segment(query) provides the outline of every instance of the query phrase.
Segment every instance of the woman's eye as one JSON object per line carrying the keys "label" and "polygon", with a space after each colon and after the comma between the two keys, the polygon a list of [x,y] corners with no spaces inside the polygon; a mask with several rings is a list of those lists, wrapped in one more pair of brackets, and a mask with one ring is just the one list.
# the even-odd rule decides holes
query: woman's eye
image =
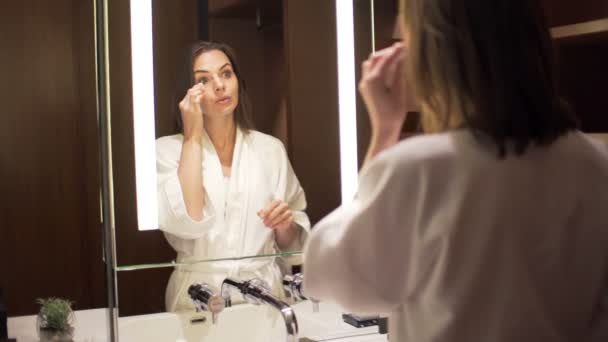
{"label": "woman's eye", "polygon": [[200,83],[204,85],[208,82],[208,79],[206,78],[202,78],[198,80],[198,83]]}
{"label": "woman's eye", "polygon": [[224,71],[223,76],[226,78],[230,78],[232,75],[232,71]]}

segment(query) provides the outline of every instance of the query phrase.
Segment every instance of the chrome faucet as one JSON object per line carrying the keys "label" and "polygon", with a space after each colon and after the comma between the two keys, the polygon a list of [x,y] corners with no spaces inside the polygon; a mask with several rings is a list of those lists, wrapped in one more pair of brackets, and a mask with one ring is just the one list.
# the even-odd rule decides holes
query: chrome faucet
{"label": "chrome faucet", "polygon": [[308,299],[304,296],[302,283],[303,283],[303,277],[302,273],[298,273],[293,275],[285,275],[283,279],[283,286],[284,290],[288,291],[295,301],[302,301]]}
{"label": "chrome faucet", "polygon": [[283,288],[290,293],[295,302],[302,301],[309,299],[313,305],[313,312],[319,312],[319,301],[312,298],[307,298],[304,293],[303,287],[303,283],[304,277],[302,273],[297,273],[293,275],[285,275],[283,279]]}
{"label": "chrome faucet", "polygon": [[215,294],[213,290],[211,290],[207,284],[201,283],[203,284],[195,284],[191,285],[188,289],[188,293],[190,297],[193,302],[197,312],[203,311],[207,311],[211,313],[212,317],[212,322],[214,325],[217,321],[217,317],[219,313],[223,310],[225,306],[225,302],[222,296]]}
{"label": "chrome faucet", "polygon": [[246,281],[240,281],[233,278],[227,278],[222,282],[221,293],[225,301],[225,307],[231,307],[230,288],[234,288],[240,291],[244,298],[248,303],[256,305],[265,304],[272,306],[280,312],[284,320],[287,334],[286,342],[298,342],[298,326],[294,310],[290,306],[273,295],[269,286],[262,280],[257,278]]}

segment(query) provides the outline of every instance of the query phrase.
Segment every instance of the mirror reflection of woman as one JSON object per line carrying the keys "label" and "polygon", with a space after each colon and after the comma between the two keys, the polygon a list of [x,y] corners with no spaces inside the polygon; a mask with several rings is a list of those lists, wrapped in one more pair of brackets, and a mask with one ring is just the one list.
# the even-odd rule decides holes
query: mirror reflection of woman
{"label": "mirror reflection of woman", "polygon": [[224,277],[231,276],[244,279],[261,278],[272,286],[276,294],[281,295],[280,286],[281,272],[276,261],[270,258],[208,263],[193,263],[200,260],[267,254],[301,249],[311,223],[304,211],[306,207],[305,195],[291,167],[284,147],[278,139],[252,129],[249,104],[245,87],[233,50],[225,44],[212,42],[197,42],[190,48],[179,79],[176,96],[176,119],[180,134],[159,138],[157,142],[157,161],[160,227],[170,244],[177,251],[177,262],[191,264],[176,267],[169,281],[166,292],[166,307],[168,311],[188,310],[194,308],[187,296],[187,287],[196,282],[204,282],[218,289]]}
{"label": "mirror reflection of woman", "polygon": [[[608,341],[608,147],[577,130],[577,119],[559,98],[552,67],[551,39],[542,15],[540,0],[401,0],[399,17],[404,41],[378,52],[363,63],[359,88],[368,109],[373,132],[367,159],[361,171],[357,197],[320,221],[312,230],[304,256],[304,293],[322,301],[333,301],[357,313],[380,313],[388,316],[389,340],[404,342],[469,342]],[[400,141],[401,129],[406,116],[419,103],[425,134]]]}

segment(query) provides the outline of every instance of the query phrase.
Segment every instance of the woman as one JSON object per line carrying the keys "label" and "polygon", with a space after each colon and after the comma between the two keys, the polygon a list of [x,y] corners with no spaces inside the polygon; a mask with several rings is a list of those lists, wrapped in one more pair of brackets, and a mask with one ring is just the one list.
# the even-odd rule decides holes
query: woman
{"label": "woman", "polygon": [[[305,292],[313,298],[334,301],[354,312],[375,312],[389,315],[389,341],[493,341],[607,341],[608,276],[608,148],[577,131],[577,122],[558,98],[551,63],[550,39],[537,0],[401,0],[399,20],[404,41],[370,57],[364,64],[359,88],[368,108],[372,127],[372,137],[356,198],[318,223],[313,229],[304,252]],[[426,135],[398,142],[406,112],[419,103]]]}
{"label": "woman", "polygon": [[251,129],[246,89],[232,49],[223,43],[197,42],[190,49],[178,87],[177,124],[180,134],[164,137],[157,140],[157,161],[160,227],[171,245],[177,252],[177,262],[189,264],[176,267],[169,281],[166,292],[166,307],[168,311],[186,310],[194,308],[187,295],[188,286],[196,282],[203,282],[218,288],[225,277],[230,276],[246,279],[257,277],[266,281],[280,294],[280,271],[274,259],[267,259],[237,262],[195,263],[200,260],[258,255],[300,249],[311,225],[304,211],[306,204],[305,195],[290,165],[284,148],[279,140]]}

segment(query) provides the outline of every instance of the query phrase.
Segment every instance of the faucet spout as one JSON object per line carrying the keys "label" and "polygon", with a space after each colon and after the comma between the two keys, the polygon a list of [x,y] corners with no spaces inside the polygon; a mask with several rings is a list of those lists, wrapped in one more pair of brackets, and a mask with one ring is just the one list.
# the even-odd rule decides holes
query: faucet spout
{"label": "faucet spout", "polygon": [[222,284],[221,292],[227,306],[231,306],[230,291],[231,287],[239,290],[247,302],[255,305],[266,304],[272,306],[280,312],[284,320],[287,334],[286,342],[297,342],[298,326],[294,310],[286,303],[282,301],[271,293],[270,287],[263,281],[259,279],[252,279],[248,281],[239,281],[232,278],[226,278]]}
{"label": "faucet spout", "polygon": [[297,334],[298,336],[298,326],[295,313],[293,309],[287,304],[272,295],[264,296],[261,298],[263,302],[273,307],[279,311],[283,317],[287,333],[287,337],[286,341],[291,342],[298,342]]}
{"label": "faucet spout", "polygon": [[221,287],[221,295],[223,298],[225,303],[225,307],[231,307],[232,305],[230,293],[230,289],[231,287],[237,289],[242,292],[242,287],[243,289],[244,283],[241,281],[237,280],[233,278],[228,277],[223,280]]}

